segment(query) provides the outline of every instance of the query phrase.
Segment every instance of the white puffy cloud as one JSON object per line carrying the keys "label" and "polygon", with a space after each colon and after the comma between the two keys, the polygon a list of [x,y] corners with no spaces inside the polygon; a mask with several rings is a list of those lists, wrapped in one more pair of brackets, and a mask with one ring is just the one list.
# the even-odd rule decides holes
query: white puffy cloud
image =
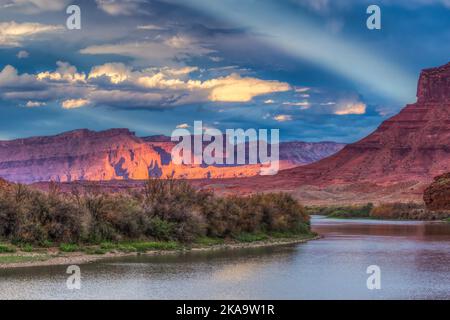
{"label": "white puffy cloud", "polygon": [[144,2],[141,0],[96,0],[97,7],[108,14],[114,16],[126,15],[127,16],[135,14],[141,12],[141,13],[145,12],[140,9],[140,5]]}
{"label": "white puffy cloud", "polygon": [[361,102],[344,102],[337,104],[335,110],[334,109],[334,114],[339,115],[345,115],[354,114],[358,115],[365,114],[366,110],[366,104],[365,104]]}
{"label": "white puffy cloud", "polygon": [[45,106],[46,104],[45,102],[33,101],[29,101],[26,103],[26,107],[31,108]]}
{"label": "white puffy cloud", "polygon": [[29,57],[29,52],[25,51],[26,50],[22,50],[17,53],[17,58],[21,59],[25,59]]}
{"label": "white puffy cloud", "polygon": [[283,102],[283,105],[290,106],[295,106],[299,107],[303,109],[307,109],[311,106],[309,102],[307,101],[301,101],[299,102]]}
{"label": "white puffy cloud", "polygon": [[10,65],[6,65],[0,73],[0,87],[8,88],[17,87],[23,87],[32,85],[36,83],[35,78],[29,74],[25,74],[19,75],[17,69]]}
{"label": "white puffy cloud", "polygon": [[176,128],[182,129],[186,129],[190,127],[190,125],[186,123],[184,123],[177,125]]}
{"label": "white puffy cloud", "polygon": [[311,88],[307,87],[296,87],[295,90],[296,93],[304,93],[310,91]]}
{"label": "white puffy cloud", "polygon": [[91,102],[87,99],[69,99],[62,102],[62,108],[67,109],[74,109],[83,107],[88,105]]}
{"label": "white puffy cloud", "polygon": [[36,23],[18,23],[14,21],[8,22],[0,22],[0,47],[21,47],[23,40],[33,39],[35,36],[47,33],[53,33],[62,30],[61,26]]}
{"label": "white puffy cloud", "polygon": [[94,79],[102,77],[108,77],[112,83],[117,84],[126,81],[130,77],[132,72],[131,69],[122,63],[109,63],[102,65],[93,67],[89,74],[88,79]]}
{"label": "white puffy cloud", "polygon": [[137,26],[138,31],[139,30],[156,31],[166,30],[166,28],[157,25],[151,24],[147,24],[145,25],[141,25]]}
{"label": "white puffy cloud", "polygon": [[292,120],[292,116],[291,115],[279,114],[281,115],[277,115],[273,117],[274,120],[278,122],[283,122],[290,121]]}
{"label": "white puffy cloud", "polygon": [[66,62],[58,61],[57,63],[58,69],[54,72],[45,71],[40,73],[36,76],[38,80],[42,80],[46,79],[54,81],[80,82],[86,82],[86,75],[83,73],[78,73],[77,68],[73,66]]}
{"label": "white puffy cloud", "polygon": [[202,83],[202,87],[211,89],[209,96],[210,101],[235,102],[246,102],[251,101],[254,97],[271,93],[284,92],[290,90],[289,84],[277,81],[270,81],[247,77],[243,78],[237,74],[232,74],[230,76],[209,80]]}
{"label": "white puffy cloud", "polygon": [[0,0],[0,8],[7,9],[27,14],[34,14],[47,11],[59,11],[64,9],[72,0]]}

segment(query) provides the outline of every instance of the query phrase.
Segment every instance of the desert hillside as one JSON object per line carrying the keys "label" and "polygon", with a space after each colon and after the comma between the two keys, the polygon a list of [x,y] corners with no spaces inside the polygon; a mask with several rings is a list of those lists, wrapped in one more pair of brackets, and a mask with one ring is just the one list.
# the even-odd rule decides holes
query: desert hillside
{"label": "desert hillside", "polygon": [[[144,180],[150,177],[159,178],[168,176],[181,179],[229,178],[253,176],[260,173],[260,165],[230,165],[226,166],[188,165],[175,165],[171,158],[171,151],[176,143],[170,141],[170,137],[158,136],[140,138],[127,129],[114,129],[98,132],[83,129],[64,133],[55,136],[35,137],[10,141],[0,141],[0,176],[9,181],[28,183],[47,181],[69,182],[76,181]],[[281,142],[280,147],[280,167],[286,169],[320,160],[342,149],[345,145],[332,142],[307,143],[303,142]]]}

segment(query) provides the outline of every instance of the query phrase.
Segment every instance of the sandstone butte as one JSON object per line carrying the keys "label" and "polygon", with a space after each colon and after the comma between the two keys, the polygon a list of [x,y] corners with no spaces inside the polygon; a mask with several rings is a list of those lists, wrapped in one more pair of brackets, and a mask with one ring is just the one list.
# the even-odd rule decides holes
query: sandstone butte
{"label": "sandstone butte", "polygon": [[[348,145],[334,155],[312,164],[281,171],[276,176],[258,177],[222,181],[222,189],[238,189],[242,192],[250,192],[272,190],[294,191],[300,194],[297,198],[310,200],[320,197],[331,203],[336,193],[348,192],[347,200],[359,198],[355,194],[359,192],[362,196],[376,190],[378,198],[393,194],[399,190],[391,186],[403,188],[405,199],[417,200],[422,198],[423,189],[438,175],[450,171],[450,63],[440,67],[423,70],[420,75],[417,91],[417,102],[408,105],[398,114],[385,121],[370,135],[355,143]],[[200,186],[207,187],[210,182],[202,182]],[[416,184],[420,185],[419,189],[414,189]],[[395,201],[395,197],[385,199]],[[306,191],[305,186],[310,186]]]}
{"label": "sandstone butte", "polygon": [[[171,151],[175,144],[169,137],[159,136],[140,138],[127,129],[115,129],[99,132],[82,129],[53,136],[28,138],[9,141],[0,141],[0,177],[12,182],[31,183],[45,181],[67,182],[80,181],[143,180],[152,177],[156,178],[165,177],[192,179],[245,177],[259,174],[260,165],[220,166],[190,165],[174,165],[171,160]],[[287,168],[316,161],[340,150],[345,145],[332,142],[313,143],[297,142],[285,142],[280,145],[281,166]]]}

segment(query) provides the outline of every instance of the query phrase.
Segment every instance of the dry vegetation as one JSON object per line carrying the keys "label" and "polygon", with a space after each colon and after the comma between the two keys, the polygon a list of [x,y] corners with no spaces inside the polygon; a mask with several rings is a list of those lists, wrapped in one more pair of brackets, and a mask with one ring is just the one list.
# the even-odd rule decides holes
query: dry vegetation
{"label": "dry vegetation", "polygon": [[450,216],[450,211],[431,211],[426,208],[424,204],[420,204],[412,202],[404,203],[397,202],[395,203],[386,203],[375,206],[371,203],[364,205],[337,206],[313,207],[306,208],[309,214],[314,214],[325,215],[332,218],[364,218],[385,219],[408,220],[440,220],[445,219]]}
{"label": "dry vegetation", "polygon": [[[107,194],[94,189],[74,189],[69,193],[61,193],[55,183],[47,193],[20,185],[11,185],[0,188],[0,240],[18,244],[30,244],[38,246],[47,246],[60,243],[67,250],[76,248],[75,244],[98,244],[106,242],[121,242],[134,240],[163,241],[173,241],[187,243],[208,237],[222,239],[247,239],[253,235],[288,234],[304,235],[310,233],[309,218],[304,208],[289,195],[281,193],[275,194],[260,194],[247,197],[232,196],[221,198],[207,192],[194,190],[186,181],[166,180],[149,180],[142,190],[116,194]],[[74,244],[69,249],[66,244]]]}

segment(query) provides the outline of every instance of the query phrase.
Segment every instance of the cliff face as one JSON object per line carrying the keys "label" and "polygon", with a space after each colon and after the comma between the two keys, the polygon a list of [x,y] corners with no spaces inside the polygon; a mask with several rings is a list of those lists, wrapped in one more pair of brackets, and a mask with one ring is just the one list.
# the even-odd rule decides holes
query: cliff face
{"label": "cliff face", "polygon": [[298,182],[311,182],[323,184],[357,182],[372,182],[388,184],[406,181],[431,181],[434,176],[450,171],[450,62],[444,66],[437,68],[424,70],[421,74],[418,86],[418,99],[416,103],[408,105],[398,114],[382,123],[376,131],[360,141],[346,146],[343,150],[330,157],[311,165],[297,168],[280,173],[279,179],[296,176]]}
{"label": "cliff face", "polygon": [[50,137],[37,137],[4,142],[0,142],[0,176],[10,181],[23,182],[46,181],[52,180],[57,181],[90,180],[130,179],[139,178],[147,175],[149,168],[158,157],[157,152],[141,142],[133,133],[125,129],[114,129],[98,133],[86,130],[79,130]]}
{"label": "cliff face", "polygon": [[440,176],[436,177],[433,183],[425,190],[424,195],[424,201],[426,205],[429,210],[450,210],[450,173],[447,173]]}
{"label": "cliff face", "polygon": [[423,70],[420,76],[418,87],[418,103],[427,102],[435,102],[450,101],[450,79],[449,75],[450,63],[440,67],[427,69]]}
{"label": "cliff face", "polygon": [[[126,129],[112,129],[101,132],[95,132],[87,130],[78,130],[48,137],[36,137],[11,141],[0,141],[0,176],[10,181],[28,183],[43,181],[52,181],[67,182],[79,180],[86,181],[137,180],[170,176],[176,178],[196,179],[245,177],[257,175],[260,170],[260,165],[222,166],[186,165],[174,165],[171,160],[171,151],[175,144],[171,142],[169,137],[159,136],[144,138],[136,137],[134,133]],[[294,155],[303,155],[292,158],[290,154],[282,155],[284,168],[319,160],[322,155],[328,155],[339,148],[340,144],[327,143],[324,147],[320,144],[314,144],[318,152],[311,145],[307,148],[302,145],[294,146],[295,150],[289,150]]]}

